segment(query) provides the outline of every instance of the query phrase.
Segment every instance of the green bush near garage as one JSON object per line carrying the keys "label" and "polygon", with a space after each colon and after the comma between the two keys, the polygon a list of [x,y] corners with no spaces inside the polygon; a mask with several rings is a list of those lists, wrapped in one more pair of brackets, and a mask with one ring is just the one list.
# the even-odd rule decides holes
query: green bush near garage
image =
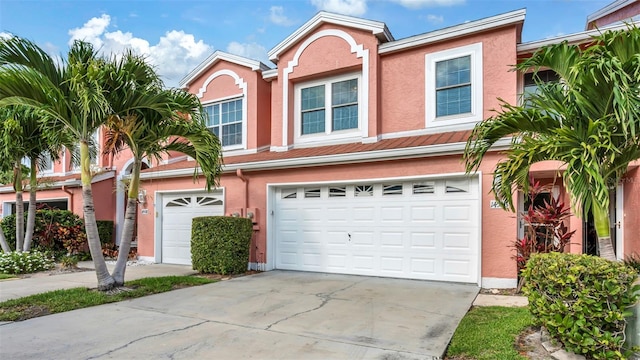
{"label": "green bush near garage", "polygon": [[114,221],[108,220],[98,220],[96,221],[98,229],[98,232],[101,244],[114,243],[113,235],[114,237]]}
{"label": "green bush near garage", "polygon": [[530,310],[536,324],[545,326],[551,335],[562,343],[567,350],[595,359],[625,359],[632,352],[625,347],[625,328],[627,324],[627,318],[631,315],[630,308],[639,299],[640,287],[634,284],[637,278],[637,273],[633,268],[622,263],[610,261],[594,256],[561,253],[533,254],[522,274],[525,278],[524,293],[528,296]]}
{"label": "green bush near garage", "polygon": [[203,273],[233,274],[244,273],[248,268],[251,238],[253,234],[253,226],[251,220],[246,218],[219,216],[210,216],[208,217],[197,217],[192,220],[191,252],[193,269]]}

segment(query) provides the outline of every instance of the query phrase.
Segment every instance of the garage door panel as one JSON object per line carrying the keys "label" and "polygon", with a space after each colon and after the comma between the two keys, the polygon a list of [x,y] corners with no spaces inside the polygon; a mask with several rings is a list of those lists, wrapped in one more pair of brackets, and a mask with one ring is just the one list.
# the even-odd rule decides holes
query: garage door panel
{"label": "garage door panel", "polygon": [[190,248],[192,221],[194,217],[209,216],[219,216],[224,215],[223,197],[221,191],[211,192],[213,193],[200,192],[172,195],[164,195],[162,203],[161,234],[161,261],[165,263],[180,264],[191,265],[191,253]]}
{"label": "garage door panel", "polygon": [[[314,186],[298,186],[297,194],[312,194],[313,198],[282,199],[279,194],[276,198],[276,265],[286,261],[289,269],[448,281],[477,282],[479,258],[479,197],[477,180],[459,179],[442,179],[419,182],[395,181],[357,185],[340,186],[333,198],[331,189],[339,187],[330,185]],[[290,236],[296,236],[299,240],[294,243]],[[294,256],[294,248],[298,250]]]}

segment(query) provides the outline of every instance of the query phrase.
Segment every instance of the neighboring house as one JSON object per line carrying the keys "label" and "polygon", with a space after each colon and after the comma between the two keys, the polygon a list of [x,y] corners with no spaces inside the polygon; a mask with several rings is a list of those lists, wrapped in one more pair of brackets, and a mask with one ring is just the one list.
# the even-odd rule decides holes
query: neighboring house
{"label": "neighboring house", "polygon": [[[171,156],[143,172],[138,217],[138,255],[154,262],[190,264],[190,221],[195,216],[226,215],[252,218],[255,232],[251,247],[250,268],[263,270],[284,269],[473,283],[486,287],[515,287],[517,273],[512,244],[521,232],[519,216],[494,207],[490,192],[493,170],[509,140],[502,141],[485,159],[478,174],[465,175],[462,154],[471,129],[500,106],[498,97],[515,104],[523,91],[534,91],[529,76],[511,71],[512,65],[541,46],[564,40],[586,42],[592,33],[587,32],[529,43],[520,43],[525,10],[519,10],[402,39],[395,39],[384,23],[324,12],[317,14],[271,50],[268,56],[277,66],[274,70],[257,61],[217,51],[184,78],[180,85],[200,98],[209,117],[209,127],[220,137],[224,152],[224,169],[218,190],[204,192],[204,181],[193,183],[194,161],[183,156]],[[640,171],[634,166],[620,186],[612,206],[616,209],[618,257],[640,251],[637,229],[640,224]],[[121,224],[123,194],[118,185],[127,173],[126,154],[114,160],[104,157],[98,167],[116,168],[107,182],[116,198],[111,200],[111,217]],[[555,183],[552,194],[567,199],[554,162],[534,166],[531,173],[542,182]],[[567,225],[577,232],[569,249],[580,253],[588,240],[588,222],[573,216]],[[11,202],[11,192],[0,189],[0,202]],[[44,200],[66,188],[37,195]],[[74,209],[81,214],[81,199],[78,195]],[[518,206],[522,208],[525,200],[521,193]]]}

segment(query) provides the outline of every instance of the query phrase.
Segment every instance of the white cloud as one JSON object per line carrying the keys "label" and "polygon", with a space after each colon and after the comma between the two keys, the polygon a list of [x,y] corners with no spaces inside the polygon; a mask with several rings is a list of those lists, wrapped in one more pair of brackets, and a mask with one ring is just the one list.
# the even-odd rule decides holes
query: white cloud
{"label": "white cloud", "polygon": [[228,44],[226,51],[229,53],[260,61],[270,66],[272,65],[268,58],[268,53],[267,49],[263,46],[255,42],[251,43],[240,43],[235,41]]}
{"label": "white cloud", "polygon": [[441,15],[428,14],[426,17],[426,19],[429,23],[434,24],[439,24],[443,23],[444,19],[445,18]]}
{"label": "white cloud", "polygon": [[102,45],[102,39],[100,37],[105,31],[109,25],[111,20],[110,15],[104,14],[99,18],[94,17],[84,24],[81,28],[77,28],[69,30],[68,34],[71,36],[69,42],[70,47],[75,40],[83,40],[92,43],[96,48],[100,48]]}
{"label": "white cloud", "polygon": [[111,19],[106,13],[99,18],[93,18],[85,23],[83,27],[70,30],[70,44],[76,39],[86,40],[100,49],[101,53],[107,55],[122,53],[126,49],[130,49],[136,53],[146,56],[149,62],[155,66],[167,86],[177,86],[179,80],[213,52],[213,47],[200,40],[196,40],[194,36],[183,31],[172,30],[165,33],[154,46],[147,40],[135,37],[132,33],[119,30],[108,32]]}
{"label": "white cloud", "polygon": [[295,22],[287,17],[284,13],[284,8],[281,6],[272,6],[270,9],[270,17],[269,17],[271,22],[277,25],[286,26],[290,26],[294,24]]}
{"label": "white cloud", "polygon": [[359,16],[365,14],[367,10],[367,0],[311,0],[311,3],[319,10],[323,10],[342,14],[347,15]]}
{"label": "white cloud", "polygon": [[417,9],[425,7],[435,7],[452,6],[457,5],[464,4],[466,0],[390,0],[410,9]]}

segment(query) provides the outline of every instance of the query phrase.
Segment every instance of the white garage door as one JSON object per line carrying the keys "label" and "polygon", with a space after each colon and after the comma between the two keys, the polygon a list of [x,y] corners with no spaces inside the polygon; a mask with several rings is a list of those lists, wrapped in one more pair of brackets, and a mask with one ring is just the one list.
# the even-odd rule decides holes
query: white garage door
{"label": "white garage door", "polygon": [[380,183],[364,183],[348,185],[333,185],[285,187],[276,190],[275,220],[276,268],[284,269],[447,281],[477,283],[479,260],[479,195],[477,178],[464,177],[421,181],[391,181]]}
{"label": "white garage door", "polygon": [[162,203],[163,209],[162,213],[161,260],[162,263],[179,264],[191,265],[191,260],[190,244],[191,238],[191,226],[193,217],[206,216],[217,216],[224,215],[223,197],[221,191],[207,193],[205,192],[182,194],[164,194]]}

